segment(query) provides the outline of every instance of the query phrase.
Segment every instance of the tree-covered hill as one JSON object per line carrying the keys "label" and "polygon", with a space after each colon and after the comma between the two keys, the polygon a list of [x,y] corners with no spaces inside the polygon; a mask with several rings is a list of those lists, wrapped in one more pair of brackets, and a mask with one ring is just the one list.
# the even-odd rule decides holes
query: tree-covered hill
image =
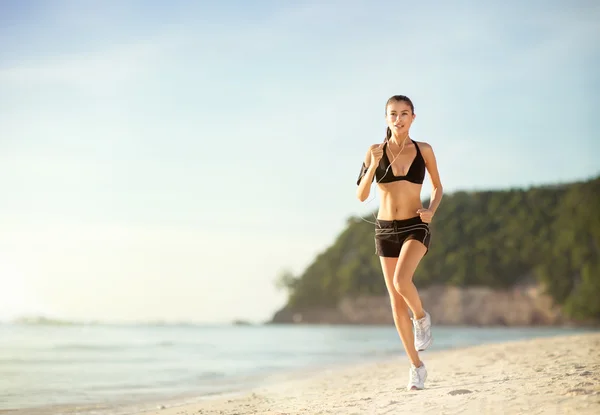
{"label": "tree-covered hill", "polygon": [[[557,185],[498,191],[461,191],[445,195],[431,225],[432,239],[429,253],[421,262],[415,276],[419,289],[434,284],[448,284],[458,286],[484,286],[498,288],[507,288],[522,282],[539,282],[556,303],[562,306],[564,314],[575,319],[600,319],[600,176],[586,181]],[[338,236],[330,247],[323,252],[298,276],[285,273],[279,277],[278,284],[288,290],[288,308],[327,307],[336,305],[342,298],[360,295],[386,295],[386,290],[378,258],[374,252],[374,225],[352,216],[348,221],[346,229]]]}

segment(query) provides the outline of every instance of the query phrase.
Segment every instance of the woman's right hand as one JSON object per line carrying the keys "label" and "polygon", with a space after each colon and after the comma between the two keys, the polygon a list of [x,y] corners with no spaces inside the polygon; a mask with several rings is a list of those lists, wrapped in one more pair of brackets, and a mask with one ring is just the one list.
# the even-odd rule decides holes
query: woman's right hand
{"label": "woman's right hand", "polygon": [[383,149],[384,143],[380,143],[382,144],[376,145],[371,147],[370,151],[371,157],[371,161],[370,165],[374,167],[378,165],[383,155]]}

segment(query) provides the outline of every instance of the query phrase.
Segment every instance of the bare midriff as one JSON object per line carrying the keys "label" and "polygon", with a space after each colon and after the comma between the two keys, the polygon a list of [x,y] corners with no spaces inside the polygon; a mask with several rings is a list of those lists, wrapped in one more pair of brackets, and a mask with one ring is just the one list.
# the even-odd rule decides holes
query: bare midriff
{"label": "bare midriff", "polygon": [[380,196],[380,205],[377,218],[381,220],[399,220],[406,219],[418,216],[417,210],[423,208],[421,197],[421,191],[422,185],[413,183],[406,181],[398,181],[389,183],[378,183],[378,188]]}

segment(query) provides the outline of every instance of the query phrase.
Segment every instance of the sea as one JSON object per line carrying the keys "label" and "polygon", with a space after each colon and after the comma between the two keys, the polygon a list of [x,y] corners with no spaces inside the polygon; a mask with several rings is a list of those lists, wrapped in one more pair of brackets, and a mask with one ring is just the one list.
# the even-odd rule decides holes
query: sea
{"label": "sea", "polygon": [[[351,364],[402,358],[405,354],[394,326],[279,325],[174,325],[32,324],[0,324],[0,413],[37,414],[127,415],[150,409],[169,407],[242,392],[250,388]],[[433,327],[434,343],[430,350],[436,351],[474,345],[579,333],[592,330],[583,328],[529,327]],[[402,372],[398,381],[404,382],[407,375]],[[426,351],[421,358],[426,362]]]}

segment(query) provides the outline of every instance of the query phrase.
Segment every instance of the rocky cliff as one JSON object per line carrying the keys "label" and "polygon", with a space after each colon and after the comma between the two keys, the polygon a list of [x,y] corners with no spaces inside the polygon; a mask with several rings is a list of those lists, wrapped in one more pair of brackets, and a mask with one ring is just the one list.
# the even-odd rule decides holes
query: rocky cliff
{"label": "rocky cliff", "polygon": [[[574,323],[563,316],[559,307],[553,305],[551,297],[544,294],[539,287],[529,285],[503,290],[496,290],[484,287],[475,287],[461,288],[449,286],[433,286],[419,291],[424,307],[430,312],[434,325],[474,325],[499,326],[560,325]],[[344,299],[334,308],[314,308],[292,309],[286,307],[276,312],[269,324],[393,324],[389,296],[362,296]]]}

